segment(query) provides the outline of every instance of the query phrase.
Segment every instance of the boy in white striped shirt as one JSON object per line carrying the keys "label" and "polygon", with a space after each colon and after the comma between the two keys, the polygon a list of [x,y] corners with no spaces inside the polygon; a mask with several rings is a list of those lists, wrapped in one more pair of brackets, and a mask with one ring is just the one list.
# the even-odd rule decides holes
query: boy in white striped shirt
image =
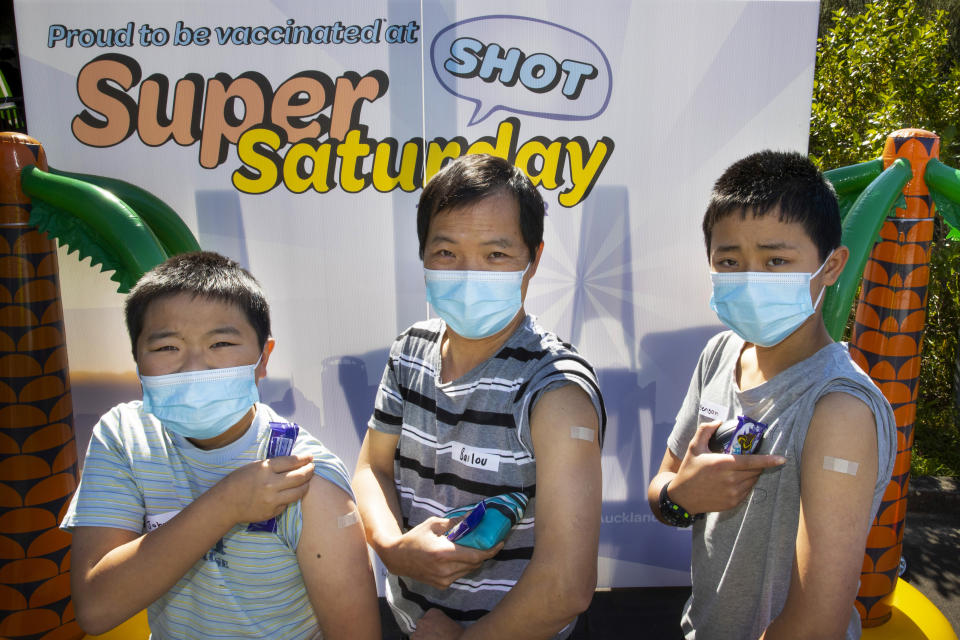
{"label": "boy in white striped shirt", "polygon": [[[300,430],[290,455],[264,460],[272,424],[285,421],[258,400],[257,388],[275,344],[270,334],[269,309],[258,282],[235,262],[212,252],[177,255],[145,274],[126,300],[126,319],[145,399],[115,406],[94,428],[79,487],[61,526],[72,532],[72,591],[77,620],[87,632],[99,635],[146,607],[153,638],[197,638],[372,639],[380,636],[375,586],[347,475],[342,463],[304,430]],[[250,530],[248,524],[275,518],[275,531]]]}

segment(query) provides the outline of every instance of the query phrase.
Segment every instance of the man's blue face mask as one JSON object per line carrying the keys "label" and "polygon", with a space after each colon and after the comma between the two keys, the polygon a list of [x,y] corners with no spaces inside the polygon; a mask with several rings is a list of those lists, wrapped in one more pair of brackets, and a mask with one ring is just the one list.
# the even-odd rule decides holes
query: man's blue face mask
{"label": "man's blue face mask", "polygon": [[427,299],[437,313],[455,333],[465,338],[478,339],[493,335],[504,329],[515,316],[522,306],[522,280],[529,266],[522,271],[469,271],[424,269]]}
{"label": "man's blue face mask", "polygon": [[143,391],[143,410],[152,414],[159,419],[164,428],[188,438],[204,440],[219,436],[239,421],[259,399],[255,371],[259,364],[259,360],[251,365],[193,371],[153,376],[139,375]]}
{"label": "man's blue face mask", "polygon": [[816,301],[811,302],[810,283],[824,268],[826,260],[814,274],[803,272],[734,272],[710,273],[713,287],[710,305],[724,324],[746,341],[762,347],[769,347],[778,344],[795,331],[813,314],[823,295],[825,287],[821,289]]}

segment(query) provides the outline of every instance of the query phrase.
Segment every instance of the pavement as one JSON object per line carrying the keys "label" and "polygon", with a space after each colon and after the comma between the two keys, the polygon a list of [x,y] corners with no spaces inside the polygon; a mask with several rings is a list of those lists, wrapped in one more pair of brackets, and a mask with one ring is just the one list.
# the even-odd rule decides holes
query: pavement
{"label": "pavement", "polygon": [[908,494],[902,557],[906,560],[906,570],[901,577],[915,587],[931,601],[951,623],[955,631],[960,635],[960,478],[917,477],[911,479]]}
{"label": "pavement", "polygon": [[[927,597],[945,616],[960,635],[960,478],[918,477],[911,479],[902,554],[906,561],[906,569],[902,577]],[[588,611],[581,616],[572,640],[601,640],[640,637],[652,639],[680,640],[679,620],[683,605],[689,594],[689,587],[598,590]],[[400,640],[401,636],[394,623],[386,603],[381,598],[381,618],[383,622],[385,640]]]}

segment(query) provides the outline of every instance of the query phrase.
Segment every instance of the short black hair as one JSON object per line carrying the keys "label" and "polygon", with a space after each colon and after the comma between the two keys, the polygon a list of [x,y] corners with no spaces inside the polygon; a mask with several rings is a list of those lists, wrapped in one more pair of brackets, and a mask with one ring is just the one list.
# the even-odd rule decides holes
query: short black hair
{"label": "short black hair", "polygon": [[439,211],[473,203],[495,194],[505,192],[513,195],[519,205],[519,223],[523,239],[528,248],[531,261],[535,259],[537,250],[543,239],[544,215],[544,205],[542,197],[523,171],[502,158],[487,154],[472,154],[455,159],[435,175],[424,188],[419,200],[417,216],[417,229],[419,241],[419,257],[423,259],[426,240],[430,222]]}
{"label": "short black hair", "polygon": [[754,217],[762,217],[777,207],[780,222],[800,223],[819,251],[821,262],[841,244],[841,222],[836,194],[832,185],[809,159],[801,153],[765,150],[746,157],[732,164],[715,183],[702,225],[706,249],[709,256],[713,226],[721,219],[735,213],[745,218],[748,212]]}
{"label": "short black hair", "polygon": [[245,315],[256,333],[261,351],[271,334],[269,307],[259,283],[249,272],[233,260],[214,252],[201,251],[176,255],[153,268],[141,277],[127,297],[125,303],[125,318],[135,360],[138,339],[142,331],[146,314],[151,303],[161,298],[184,293],[197,297],[211,299],[236,304]]}

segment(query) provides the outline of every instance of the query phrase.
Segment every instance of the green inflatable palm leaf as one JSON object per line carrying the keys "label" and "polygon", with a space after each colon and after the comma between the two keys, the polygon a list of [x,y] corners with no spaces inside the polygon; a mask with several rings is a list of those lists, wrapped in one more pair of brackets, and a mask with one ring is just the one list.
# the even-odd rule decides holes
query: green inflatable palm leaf
{"label": "green inflatable palm leaf", "polygon": [[924,177],[937,209],[950,228],[947,237],[951,239],[960,239],[960,171],[952,168],[935,159],[931,159],[927,164]]}
{"label": "green inflatable palm leaf", "polygon": [[111,279],[118,283],[118,291],[125,294],[145,272],[170,256],[148,225],[124,202],[104,189],[77,179],[52,174],[41,170],[34,166],[28,166],[21,170],[21,183],[23,191],[32,198],[31,222],[67,248],[69,253],[78,252],[81,258],[90,257],[93,265],[100,265],[103,271],[114,271]]}
{"label": "green inflatable palm leaf", "polygon": [[835,341],[840,339],[869,255],[890,210],[905,204],[902,190],[912,175],[909,162],[902,158],[896,160],[862,191],[842,223],[842,244],[850,249],[850,257],[843,271],[835,284],[827,288],[823,308],[823,315],[828,332]]}
{"label": "green inflatable palm leaf", "polygon": [[845,219],[847,214],[863,190],[883,172],[883,162],[880,158],[871,161],[830,170],[824,172],[824,176],[831,182],[837,194],[841,220]]}
{"label": "green inflatable palm leaf", "polygon": [[167,254],[173,255],[201,250],[200,246],[190,230],[174,210],[161,200],[146,190],[122,180],[96,175],[66,172],[49,167],[50,173],[82,181],[99,187],[113,194],[137,214],[156,236],[163,246]]}

